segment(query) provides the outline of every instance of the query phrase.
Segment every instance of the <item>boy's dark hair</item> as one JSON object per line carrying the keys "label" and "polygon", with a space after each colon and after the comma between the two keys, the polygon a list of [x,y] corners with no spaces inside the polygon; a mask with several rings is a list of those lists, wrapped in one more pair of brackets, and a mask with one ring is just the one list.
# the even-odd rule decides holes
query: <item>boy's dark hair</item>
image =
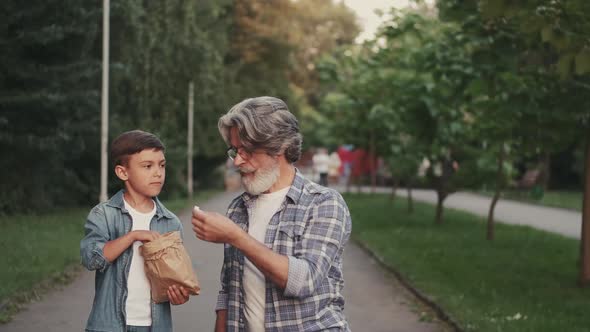
{"label": "boy's dark hair", "polygon": [[141,152],[146,149],[154,149],[160,151],[160,150],[164,151],[165,147],[158,137],[153,134],[139,130],[126,131],[120,135],[111,143],[110,156],[114,166],[121,165],[125,167],[128,163],[130,155]]}

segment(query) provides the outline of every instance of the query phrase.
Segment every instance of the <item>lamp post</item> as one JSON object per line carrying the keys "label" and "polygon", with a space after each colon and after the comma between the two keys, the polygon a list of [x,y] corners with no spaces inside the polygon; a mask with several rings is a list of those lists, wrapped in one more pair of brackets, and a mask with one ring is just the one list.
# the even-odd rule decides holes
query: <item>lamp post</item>
{"label": "lamp post", "polygon": [[109,91],[108,87],[109,75],[109,28],[110,6],[110,0],[103,0],[103,48],[102,71],[102,85],[101,108],[101,183],[99,200],[103,202],[107,200],[107,171],[108,157],[107,153],[108,141],[108,95]]}
{"label": "lamp post", "polygon": [[189,83],[188,100],[188,124],[187,147],[188,147],[187,154],[187,186],[189,199],[192,200],[193,196],[193,136],[194,114],[194,85],[192,81]]}

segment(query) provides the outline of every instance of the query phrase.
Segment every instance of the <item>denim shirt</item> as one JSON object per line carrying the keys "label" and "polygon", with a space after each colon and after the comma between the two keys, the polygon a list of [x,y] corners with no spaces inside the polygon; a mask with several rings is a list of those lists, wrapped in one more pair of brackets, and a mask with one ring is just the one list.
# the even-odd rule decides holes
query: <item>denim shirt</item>
{"label": "denim shirt", "polygon": [[[124,206],[123,194],[125,190],[121,190],[108,201],[99,204],[90,211],[85,224],[85,236],[81,241],[80,245],[81,263],[89,270],[95,270],[95,295],[92,308],[86,326],[86,331],[102,331],[117,332],[126,330],[125,305],[128,293],[127,286],[129,272],[133,251],[133,246],[129,246],[113,263],[105,259],[103,251],[104,245],[109,241],[114,240],[130,232],[132,228],[132,220],[131,216]],[[182,236],[182,226],[180,221],[175,215],[165,208],[158,199],[154,198],[156,206],[156,212],[150,223],[150,230],[165,233],[171,231],[180,231]],[[151,303],[152,320],[151,332],[163,332],[172,331],[172,322],[169,302],[159,303]]]}

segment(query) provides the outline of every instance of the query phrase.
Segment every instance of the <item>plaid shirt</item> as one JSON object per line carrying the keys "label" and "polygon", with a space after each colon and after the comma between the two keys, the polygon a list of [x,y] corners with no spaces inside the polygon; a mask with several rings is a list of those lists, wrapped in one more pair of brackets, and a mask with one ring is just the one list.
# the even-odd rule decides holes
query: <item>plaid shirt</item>
{"label": "plaid shirt", "polygon": [[[285,290],[280,289],[268,279],[266,280],[265,331],[319,331],[323,330],[350,331],[343,312],[344,299],[341,293],[344,283],[342,271],[342,253],[351,233],[351,218],[346,204],[339,193],[331,189],[320,186],[306,179],[296,170],[296,175],[283,203],[271,220],[266,231],[265,245],[277,253],[287,256],[289,260],[288,280]],[[233,246],[226,244],[224,248],[224,261],[221,273],[221,285],[216,310],[227,310],[227,331],[245,331],[243,274],[244,268],[244,255]],[[245,193],[232,201],[227,212],[227,216],[247,232],[249,211],[252,207],[256,197]]]}

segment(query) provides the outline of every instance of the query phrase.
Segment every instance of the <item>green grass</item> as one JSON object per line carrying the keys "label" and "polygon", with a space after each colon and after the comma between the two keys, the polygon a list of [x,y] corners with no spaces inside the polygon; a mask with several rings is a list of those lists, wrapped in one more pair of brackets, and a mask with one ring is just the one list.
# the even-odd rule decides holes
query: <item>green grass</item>
{"label": "green grass", "polygon": [[521,226],[496,225],[496,241],[485,241],[485,224],[483,219],[463,212],[445,209],[445,224],[434,226],[434,206],[417,202],[414,214],[407,215],[405,200],[398,199],[393,204],[387,195],[345,195],[353,220],[353,238],[362,242],[386,262],[400,272],[414,286],[426,294],[467,331],[516,331],[521,332],[586,331],[590,330],[590,316],[587,312],[590,302],[590,289],[579,289],[576,284],[577,275],[578,241]]}
{"label": "green grass", "polygon": [[0,217],[1,240],[0,247],[0,267],[0,302],[3,306],[0,310],[0,322],[5,322],[9,320],[11,315],[19,309],[20,305],[36,298],[52,287],[59,283],[67,283],[75,274],[75,266],[79,264],[79,244],[83,234],[83,225],[89,209],[70,209],[46,215],[28,215],[6,216]]}
{"label": "green grass", "polygon": [[[534,204],[580,211],[582,210],[583,192],[579,191],[546,191],[541,199],[534,199],[531,194],[531,191],[508,190],[503,192],[502,193],[502,198],[506,199],[519,201]],[[491,197],[494,192],[484,191],[479,191],[478,193]]]}
{"label": "green grass", "polygon": [[[65,284],[72,280],[81,269],[79,251],[79,243],[83,236],[85,219],[91,207],[83,209],[69,209],[45,215],[28,215],[0,216],[0,267],[0,323],[4,323],[27,302],[40,298],[42,294],[60,284]],[[163,202],[166,207],[173,212],[177,212],[190,205],[187,199],[176,199]],[[194,196],[196,201],[204,201],[214,195],[217,191],[203,191]]]}

